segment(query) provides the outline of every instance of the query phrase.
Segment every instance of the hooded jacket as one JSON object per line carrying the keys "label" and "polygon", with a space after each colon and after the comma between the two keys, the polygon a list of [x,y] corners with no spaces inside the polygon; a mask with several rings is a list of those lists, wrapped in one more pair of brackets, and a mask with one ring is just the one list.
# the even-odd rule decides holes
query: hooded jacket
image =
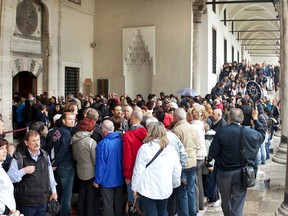
{"label": "hooded jacket", "polygon": [[77,174],[80,180],[87,180],[92,179],[95,175],[94,170],[95,172],[96,152],[96,141],[94,140],[90,137],[92,133],[93,132],[83,131],[78,131],[72,138],[72,148],[73,156],[76,162],[77,170]]}
{"label": "hooded jacket", "polygon": [[123,172],[122,167],[122,141],[120,136],[118,132],[112,132],[107,134],[103,140],[98,143],[96,150],[96,161],[95,176],[94,183],[101,185],[102,188],[111,188],[120,186],[124,184]]}
{"label": "hooded jacket", "polygon": [[143,127],[142,127],[135,129],[126,131],[122,138],[123,140],[123,174],[125,178],[131,180],[135,163],[136,157],[139,149],[142,145],[144,140],[147,135],[147,130]]}

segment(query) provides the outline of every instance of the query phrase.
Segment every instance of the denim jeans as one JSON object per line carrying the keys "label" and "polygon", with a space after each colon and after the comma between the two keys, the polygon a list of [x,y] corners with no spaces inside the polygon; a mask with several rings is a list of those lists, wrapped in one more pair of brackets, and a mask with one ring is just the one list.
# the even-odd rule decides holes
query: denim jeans
{"label": "denim jeans", "polygon": [[60,214],[60,216],[70,216],[71,204],[72,193],[73,187],[73,182],[75,173],[75,169],[74,166],[67,167],[63,167],[59,166],[61,167],[57,167],[56,171],[57,187],[57,191],[59,195],[59,201],[61,205]]}
{"label": "denim jeans", "polygon": [[266,152],[266,160],[270,159],[270,149],[271,139],[271,135],[269,132],[267,140],[265,144]]}
{"label": "denim jeans", "polygon": [[257,163],[260,164],[265,164],[266,162],[266,153],[265,140],[261,145],[258,152],[257,157]]}
{"label": "denim jeans", "polygon": [[183,181],[183,179],[187,181],[187,183],[185,184],[181,183],[181,186],[179,187],[178,196],[178,216],[195,216],[197,215],[196,202],[196,191],[195,187],[196,171],[196,167],[186,169],[182,170],[181,178]]}
{"label": "denim jeans", "polygon": [[167,207],[168,199],[158,200],[151,199],[141,195],[140,197],[141,203],[145,213],[145,215],[150,216],[168,216]]}
{"label": "denim jeans", "polygon": [[21,212],[20,213],[26,216],[44,216],[46,215],[46,211],[47,205],[46,203],[44,204],[40,204],[36,206],[17,205],[17,209]]}

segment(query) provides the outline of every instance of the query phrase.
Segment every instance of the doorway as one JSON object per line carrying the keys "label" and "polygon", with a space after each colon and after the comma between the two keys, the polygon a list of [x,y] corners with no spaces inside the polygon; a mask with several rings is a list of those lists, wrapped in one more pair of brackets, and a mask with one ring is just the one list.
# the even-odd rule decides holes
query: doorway
{"label": "doorway", "polygon": [[22,97],[27,98],[27,97],[29,93],[33,93],[33,95],[36,95],[37,93],[37,77],[32,73],[27,71],[23,71],[14,76],[13,81],[13,96],[15,92],[18,92],[20,97]]}

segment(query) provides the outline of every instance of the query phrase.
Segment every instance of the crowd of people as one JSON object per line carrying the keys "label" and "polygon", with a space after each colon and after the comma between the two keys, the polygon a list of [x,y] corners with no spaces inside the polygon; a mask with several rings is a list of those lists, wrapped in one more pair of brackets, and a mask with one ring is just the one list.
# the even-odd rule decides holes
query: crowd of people
{"label": "crowd of people", "polygon": [[[58,200],[61,206],[59,216],[70,216],[73,192],[79,194],[76,203],[77,215],[89,216],[96,215],[113,216],[124,215],[135,208],[138,215],[165,215],[174,216],[195,215],[206,206],[219,206],[219,189],[222,200],[222,208],[225,216],[233,212],[241,216],[247,188],[242,187],[239,175],[242,165],[238,153],[240,139],[244,139],[244,148],[248,153],[245,158],[246,162],[253,166],[257,174],[258,165],[265,164],[270,152],[269,148],[273,133],[280,124],[280,101],[269,99],[265,96],[255,104],[246,93],[245,87],[248,81],[256,81],[265,92],[273,86],[273,90],[278,91],[279,83],[279,66],[273,67],[264,63],[260,65],[247,65],[243,63],[224,64],[217,84],[206,97],[186,95],[182,95],[180,99],[174,94],[167,95],[163,92],[149,95],[146,101],[140,93],[133,100],[126,94],[119,97],[113,92],[106,98],[102,95],[88,96],[68,94],[65,98],[61,96],[49,98],[46,92],[36,97],[31,93],[25,98],[21,98],[17,92],[14,96],[13,119],[14,138],[19,140],[16,150],[8,145],[3,128],[4,121],[0,118],[0,153],[5,159],[0,160],[9,178],[3,179],[3,184],[9,184],[9,196],[0,197],[0,214],[9,214],[18,210],[25,215],[45,215],[48,201]],[[238,127],[244,127],[243,133],[245,138],[240,138]],[[231,189],[234,184],[237,188]]]}

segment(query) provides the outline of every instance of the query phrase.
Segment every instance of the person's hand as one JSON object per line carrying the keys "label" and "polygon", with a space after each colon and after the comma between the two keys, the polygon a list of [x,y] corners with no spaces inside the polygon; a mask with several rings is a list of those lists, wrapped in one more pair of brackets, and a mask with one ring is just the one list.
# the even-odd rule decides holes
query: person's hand
{"label": "person's hand", "polygon": [[28,174],[33,174],[35,170],[35,166],[27,166],[23,168],[25,173]]}
{"label": "person's hand", "polygon": [[133,197],[136,201],[137,198],[139,198],[139,196],[137,192],[135,191],[133,191]]}
{"label": "person's hand", "polygon": [[125,182],[127,185],[131,183],[131,180],[129,179],[125,179]]}
{"label": "person's hand", "polygon": [[251,115],[253,120],[258,119],[258,111],[257,107],[252,110],[252,114]]}
{"label": "person's hand", "polygon": [[52,169],[54,172],[57,168],[58,167],[52,167]]}
{"label": "person's hand", "polygon": [[50,196],[50,197],[49,201],[53,200],[57,201],[58,200],[58,196],[57,193],[52,193]]}
{"label": "person's hand", "polygon": [[181,181],[185,186],[187,184],[187,180],[185,179],[181,179]]}
{"label": "person's hand", "polygon": [[13,156],[13,155],[15,151],[15,147],[12,145],[11,144],[7,150],[9,155]]}
{"label": "person's hand", "polygon": [[99,184],[98,184],[94,182],[93,181],[93,185],[95,188],[99,188]]}

